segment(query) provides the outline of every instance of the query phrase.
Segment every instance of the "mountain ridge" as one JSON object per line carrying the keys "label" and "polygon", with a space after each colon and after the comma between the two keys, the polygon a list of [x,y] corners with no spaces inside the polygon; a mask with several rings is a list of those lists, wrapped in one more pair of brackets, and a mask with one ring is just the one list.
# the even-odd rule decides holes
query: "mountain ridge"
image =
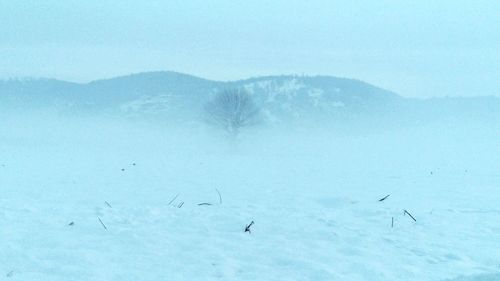
{"label": "mountain ridge", "polygon": [[471,116],[489,114],[497,115],[500,110],[500,98],[492,96],[486,97],[415,99],[403,97],[395,93],[359,80],[323,75],[306,76],[302,75],[269,75],[231,81],[218,81],[173,71],[154,71],[136,73],[104,79],[98,79],[84,84],[49,78],[0,80],[0,106],[26,109],[44,107],[55,107],[59,111],[71,114],[85,112],[92,113],[105,112],[124,113],[130,115],[156,115],[193,120],[199,116],[204,106],[219,91],[229,88],[243,88],[253,97],[267,120],[295,120],[332,117],[349,120],[363,115],[366,120],[377,118],[393,119],[412,114],[417,118],[430,120],[443,111],[449,111],[456,115],[467,111]]}

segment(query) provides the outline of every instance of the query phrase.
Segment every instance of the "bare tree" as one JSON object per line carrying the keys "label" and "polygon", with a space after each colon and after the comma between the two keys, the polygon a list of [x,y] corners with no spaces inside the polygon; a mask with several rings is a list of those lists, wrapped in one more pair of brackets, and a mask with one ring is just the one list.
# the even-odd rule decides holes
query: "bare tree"
{"label": "bare tree", "polygon": [[217,94],[213,100],[207,104],[205,108],[206,114],[206,120],[210,123],[220,127],[227,131],[230,134],[235,136],[238,135],[240,128],[248,126],[256,123],[259,112],[258,108],[249,94],[245,91],[241,89],[228,89],[230,90],[225,90]]}

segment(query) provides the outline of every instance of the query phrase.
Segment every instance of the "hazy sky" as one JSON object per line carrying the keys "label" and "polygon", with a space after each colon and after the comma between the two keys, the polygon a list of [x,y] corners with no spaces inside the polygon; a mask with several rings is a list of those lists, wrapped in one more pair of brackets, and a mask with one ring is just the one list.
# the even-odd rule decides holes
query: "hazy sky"
{"label": "hazy sky", "polygon": [[500,95],[500,1],[463,0],[395,1],[370,0],[358,1],[230,0],[226,1],[190,0],[173,1],[37,0],[0,0],[0,77],[51,77],[80,82],[137,72],[156,70],[172,70],[220,80],[236,79],[269,74],[322,74],[360,79],[397,92],[405,96],[425,97],[442,96]]}

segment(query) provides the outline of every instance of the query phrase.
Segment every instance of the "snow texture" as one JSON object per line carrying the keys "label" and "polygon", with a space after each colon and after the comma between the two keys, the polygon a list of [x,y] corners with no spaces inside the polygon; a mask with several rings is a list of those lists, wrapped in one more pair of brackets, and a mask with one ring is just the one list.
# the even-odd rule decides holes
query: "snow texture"
{"label": "snow texture", "polygon": [[[325,129],[296,129],[256,128],[247,130],[236,140],[231,141],[205,127],[166,126],[162,124],[101,117],[61,118],[41,113],[2,117],[0,183],[0,279],[5,280],[332,280],[500,280],[500,206],[500,148],[498,131],[433,127],[419,127],[366,134],[336,132]],[[253,220],[250,233],[243,230]]]}

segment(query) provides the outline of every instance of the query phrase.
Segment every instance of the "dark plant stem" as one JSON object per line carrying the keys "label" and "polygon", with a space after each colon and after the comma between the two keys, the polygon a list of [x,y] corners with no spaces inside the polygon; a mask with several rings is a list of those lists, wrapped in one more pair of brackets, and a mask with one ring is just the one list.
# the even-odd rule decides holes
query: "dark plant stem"
{"label": "dark plant stem", "polygon": [[387,199],[390,195],[391,194],[387,195],[384,197],[378,200],[380,202],[381,202]]}
{"label": "dark plant stem", "polygon": [[101,224],[106,231],[107,229],[107,227],[106,226],[98,216],[98,219]]}
{"label": "dark plant stem", "polygon": [[251,232],[251,228],[250,230],[251,227],[254,223],[254,221],[250,221],[252,222],[245,227],[245,231],[244,232],[252,233]]}
{"label": "dark plant stem", "polygon": [[222,198],[220,193],[218,189],[216,187],[217,194],[218,192],[219,200],[219,204],[222,204]]}
{"label": "dark plant stem", "polygon": [[406,210],[404,210],[404,213],[407,214],[416,222],[416,219]]}
{"label": "dark plant stem", "polygon": [[173,203],[175,199],[180,195],[178,194],[176,195],[175,195],[173,199],[168,203],[168,205],[172,205],[170,204]]}

